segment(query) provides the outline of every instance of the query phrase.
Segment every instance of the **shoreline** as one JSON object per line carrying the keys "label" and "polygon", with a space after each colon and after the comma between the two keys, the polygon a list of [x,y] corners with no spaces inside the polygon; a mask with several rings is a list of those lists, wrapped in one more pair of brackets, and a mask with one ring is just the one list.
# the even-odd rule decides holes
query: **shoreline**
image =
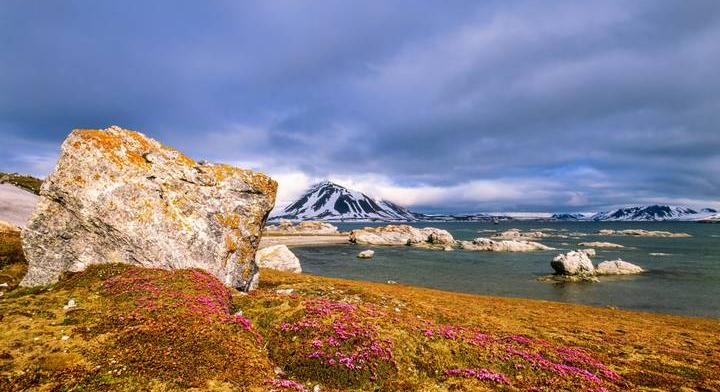
{"label": "shoreline", "polygon": [[358,279],[333,277],[304,272],[297,274],[264,268],[260,268],[264,279],[271,275],[265,284],[274,284],[278,277],[285,283],[299,283],[322,282],[348,286],[361,286],[372,291],[403,292],[412,292],[430,297],[438,296],[473,302],[503,303],[521,308],[525,306],[542,308],[547,307],[552,311],[562,312],[564,307],[570,310],[603,313],[621,313],[613,317],[627,316],[633,318],[640,318],[648,322],[650,318],[671,319],[679,322],[688,321],[715,324],[715,328],[720,328],[720,318],[686,315],[639,310],[603,305],[593,305],[524,297],[479,294],[408,284],[400,282],[390,283]]}
{"label": "shoreline", "polygon": [[258,248],[259,249],[277,245],[285,245],[289,247],[308,246],[325,246],[351,244],[349,241],[347,234],[327,235],[283,235],[269,234],[264,233],[260,241]]}

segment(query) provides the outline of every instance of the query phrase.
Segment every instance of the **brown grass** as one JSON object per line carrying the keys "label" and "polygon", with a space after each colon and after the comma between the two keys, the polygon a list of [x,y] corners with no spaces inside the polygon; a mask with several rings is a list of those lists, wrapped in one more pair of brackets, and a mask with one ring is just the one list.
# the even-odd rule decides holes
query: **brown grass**
{"label": "brown grass", "polygon": [[[304,390],[320,384],[323,390],[402,390],[437,391],[518,390],[591,391],[720,390],[716,370],[720,368],[720,321],[643,313],[531,300],[475,296],[404,286],[352,281],[262,270],[261,288],[248,296],[222,287],[217,280],[200,271],[164,271],[117,265],[101,265],[67,277],[48,289],[14,289],[0,298],[0,390],[175,390],[186,389],[219,390]],[[0,274],[15,275],[23,269],[14,265],[0,269]],[[75,309],[62,309],[71,297],[79,303]],[[291,295],[277,289],[293,289]]]}

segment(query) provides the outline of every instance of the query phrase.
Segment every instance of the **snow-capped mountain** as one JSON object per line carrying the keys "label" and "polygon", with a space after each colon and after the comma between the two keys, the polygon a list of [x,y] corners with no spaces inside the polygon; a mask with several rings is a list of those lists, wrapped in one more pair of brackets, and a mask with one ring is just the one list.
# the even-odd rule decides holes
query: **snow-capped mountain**
{"label": "snow-capped mountain", "polygon": [[314,185],[296,201],[271,216],[272,220],[282,219],[297,220],[323,220],[330,221],[353,220],[402,221],[418,221],[420,214],[416,214],[403,207],[391,202],[383,200],[376,200],[361,192],[351,190],[329,181],[325,181]]}
{"label": "snow-capped mountain", "polygon": [[593,215],[590,219],[596,221],[671,221],[675,220],[690,221],[701,219],[718,212],[707,208],[700,211],[697,211],[687,207],[660,205],[652,205],[650,206],[642,206],[623,208],[611,211],[601,212]]}
{"label": "snow-capped mountain", "polygon": [[595,213],[561,213],[553,214],[550,219],[560,221],[687,221],[712,220],[720,216],[716,210],[709,208],[704,208],[698,211],[687,207],[662,205],[653,205],[649,206],[641,206],[627,207],[614,210]]}
{"label": "snow-capped mountain", "polygon": [[554,213],[550,218],[550,220],[565,221],[579,221],[588,220],[588,218],[587,214],[579,213]]}

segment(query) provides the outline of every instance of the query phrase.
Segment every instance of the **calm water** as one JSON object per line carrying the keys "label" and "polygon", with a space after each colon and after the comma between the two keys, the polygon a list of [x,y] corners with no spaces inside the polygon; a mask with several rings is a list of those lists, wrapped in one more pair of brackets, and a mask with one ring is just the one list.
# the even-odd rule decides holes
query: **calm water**
{"label": "calm water", "polygon": [[[557,234],[585,233],[589,235],[566,238],[549,237],[540,242],[558,249],[557,251],[526,253],[504,253],[457,251],[450,252],[422,250],[409,247],[370,247],[363,245],[349,245],[322,247],[303,247],[294,249],[305,272],[324,276],[383,282],[390,280],[405,284],[476,294],[532,298],[593,305],[611,305],[619,308],[697,316],[720,318],[720,224],[674,223],[609,223],[587,222],[551,223],[543,222],[502,222],[498,225],[487,223],[445,223],[417,224],[418,227],[432,226],[449,230],[456,239],[470,239],[493,234],[482,230],[504,230],[514,227],[526,230],[549,228],[564,231]],[[644,267],[649,272],[633,276],[601,278],[600,283],[570,283],[560,285],[536,281],[537,277],[551,273],[550,261],[556,254],[576,248],[576,243],[585,241],[607,241],[622,244],[627,248],[615,250],[596,249],[599,255],[593,258],[593,263],[620,258]],[[611,237],[594,235],[599,229],[625,229],[636,228],[690,233],[693,238],[651,238]],[[370,262],[356,259],[357,252],[365,249],[375,249],[375,256]],[[339,224],[340,230],[347,230],[371,224]],[[669,256],[653,256],[649,253],[665,253]]]}

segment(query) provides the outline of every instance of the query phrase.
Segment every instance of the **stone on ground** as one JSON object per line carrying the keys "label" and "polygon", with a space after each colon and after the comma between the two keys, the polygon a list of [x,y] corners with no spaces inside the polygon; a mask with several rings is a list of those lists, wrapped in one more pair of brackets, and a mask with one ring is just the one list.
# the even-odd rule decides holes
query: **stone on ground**
{"label": "stone on ground", "polygon": [[300,273],[303,271],[299,260],[286,245],[280,244],[263,248],[257,251],[256,256],[256,262],[259,267],[272,269],[289,272]]}

